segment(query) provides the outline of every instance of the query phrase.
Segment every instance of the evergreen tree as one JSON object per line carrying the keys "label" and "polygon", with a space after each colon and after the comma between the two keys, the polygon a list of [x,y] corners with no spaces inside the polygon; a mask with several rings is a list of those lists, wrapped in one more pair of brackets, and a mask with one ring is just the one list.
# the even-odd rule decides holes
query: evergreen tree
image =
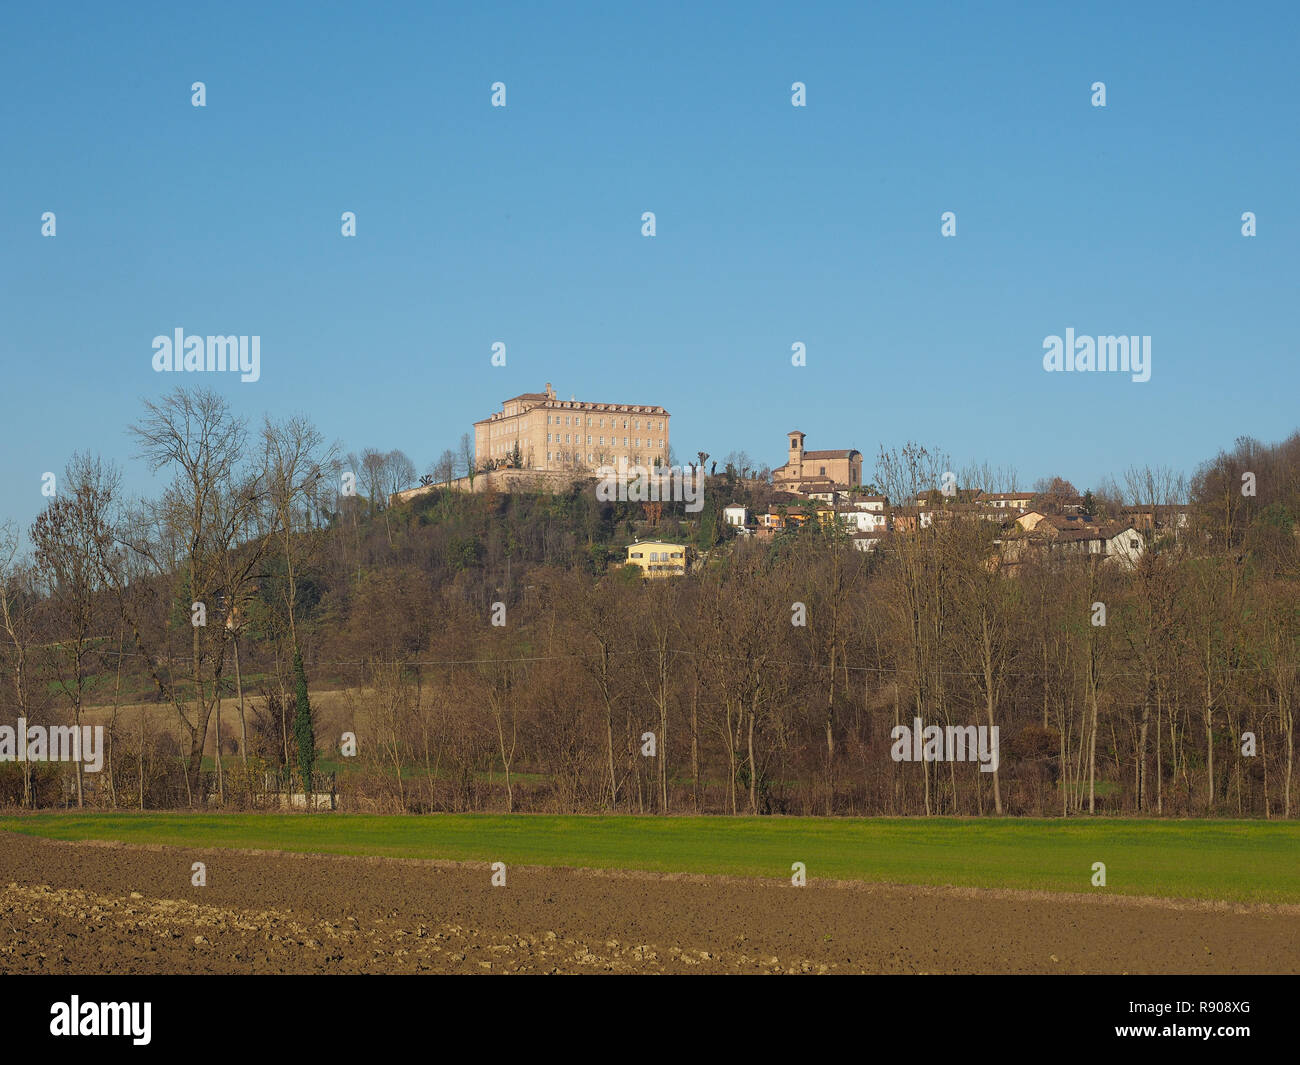
{"label": "evergreen tree", "polygon": [[700,514],[697,541],[698,548],[702,551],[707,551],[713,548],[719,541],[717,514],[716,509],[711,499],[707,499]]}
{"label": "evergreen tree", "polygon": [[316,753],[316,745],[305,671],[300,650],[295,650],[294,665],[296,688],[295,694],[296,708],[294,724],[294,733],[297,746],[298,763],[309,808],[311,803],[312,778]]}

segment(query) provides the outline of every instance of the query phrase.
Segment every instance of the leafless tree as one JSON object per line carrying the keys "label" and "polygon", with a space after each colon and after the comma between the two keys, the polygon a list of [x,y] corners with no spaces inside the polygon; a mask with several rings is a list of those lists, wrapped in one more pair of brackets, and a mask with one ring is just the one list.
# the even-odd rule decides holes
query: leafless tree
{"label": "leafless tree", "polygon": [[[115,534],[112,522],[121,480],[116,469],[87,454],[76,454],[68,464],[60,489],[30,529],[36,573],[41,582],[54,638],[45,646],[58,689],[70,704],[74,726],[80,736],[88,685],[103,666],[108,645],[107,625],[103,617],[107,567],[114,550]],[[77,806],[85,805],[81,761],[76,762]]]}
{"label": "leafless tree", "polygon": [[[176,582],[163,612],[170,620],[157,642],[149,640],[137,597],[128,594],[121,599],[129,615],[135,646],[160,695],[171,702],[190,747],[186,755],[186,781],[192,803],[199,791],[202,758],[211,716],[220,698],[226,643],[232,636],[226,624],[234,607],[233,591],[243,588],[271,546],[275,527],[261,518],[266,500],[264,471],[248,464],[246,425],[219,394],[207,389],[188,391],[179,388],[159,402],[145,401],[145,415],[130,428],[151,470],[172,472],[172,480],[160,501],[137,512],[138,525],[126,531],[125,546],[149,566],[159,583]],[[172,668],[173,639],[187,645],[186,692]],[[229,559],[238,550],[239,562],[232,566]]]}

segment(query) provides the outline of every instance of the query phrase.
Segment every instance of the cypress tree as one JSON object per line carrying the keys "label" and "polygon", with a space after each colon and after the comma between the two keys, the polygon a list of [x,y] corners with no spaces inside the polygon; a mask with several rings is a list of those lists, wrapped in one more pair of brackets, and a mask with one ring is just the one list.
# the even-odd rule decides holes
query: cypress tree
{"label": "cypress tree", "polygon": [[316,753],[315,739],[305,671],[300,650],[295,650],[294,667],[296,686],[295,696],[296,708],[294,724],[294,733],[297,746],[298,764],[308,807],[311,807],[312,778]]}

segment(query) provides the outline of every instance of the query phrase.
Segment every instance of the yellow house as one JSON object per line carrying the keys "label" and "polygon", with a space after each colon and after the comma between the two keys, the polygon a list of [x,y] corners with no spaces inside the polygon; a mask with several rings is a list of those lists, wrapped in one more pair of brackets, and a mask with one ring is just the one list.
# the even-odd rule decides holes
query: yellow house
{"label": "yellow house", "polygon": [[686,545],[657,541],[637,541],[627,547],[627,564],[640,567],[646,579],[685,575],[687,571],[687,549]]}

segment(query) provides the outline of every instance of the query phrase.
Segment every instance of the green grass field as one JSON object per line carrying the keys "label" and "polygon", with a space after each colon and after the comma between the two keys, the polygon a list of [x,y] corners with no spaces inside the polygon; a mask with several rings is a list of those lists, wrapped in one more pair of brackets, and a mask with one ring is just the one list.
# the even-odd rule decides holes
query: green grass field
{"label": "green grass field", "polygon": [[[0,817],[0,829],[65,840],[106,840],[197,847],[230,847],[322,853],[505,862],[509,864],[625,869],[764,877],[789,877],[792,862],[804,861],[809,877],[892,883],[1092,892],[1237,901],[1300,902],[1300,824],[1247,821],[1088,821],[901,819],[567,817],[531,815],[382,816],[330,814],[143,814],[82,815],[52,813]],[[1106,864],[1107,887],[1091,887],[1092,863]]]}

